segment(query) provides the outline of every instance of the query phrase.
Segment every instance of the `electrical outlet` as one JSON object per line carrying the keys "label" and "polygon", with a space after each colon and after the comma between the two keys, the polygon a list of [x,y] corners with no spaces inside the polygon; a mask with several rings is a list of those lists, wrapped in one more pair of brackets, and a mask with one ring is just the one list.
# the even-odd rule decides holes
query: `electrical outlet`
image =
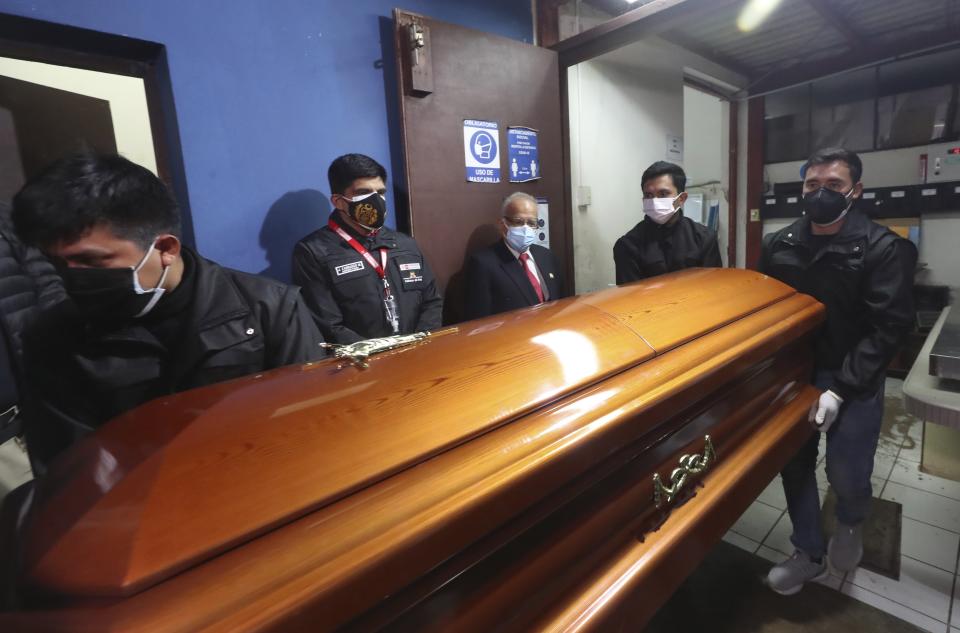
{"label": "electrical outlet", "polygon": [[592,196],[591,187],[587,186],[579,186],[577,192],[577,205],[581,207],[585,207],[592,204]]}

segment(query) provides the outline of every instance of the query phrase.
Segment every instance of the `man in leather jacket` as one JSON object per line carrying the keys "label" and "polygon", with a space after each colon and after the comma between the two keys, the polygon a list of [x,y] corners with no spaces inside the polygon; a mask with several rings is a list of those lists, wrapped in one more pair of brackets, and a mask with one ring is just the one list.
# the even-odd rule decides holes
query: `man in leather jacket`
{"label": "man in leather jacket", "polygon": [[49,311],[25,334],[24,355],[29,392],[24,411],[27,445],[35,473],[42,474],[51,460],[74,442],[122,412],[156,397],[278,367],[322,358],[321,337],[295,287],[221,267],[182,245],[179,239],[179,210],[165,185],[150,171],[120,156],[82,153],[59,160],[30,181],[13,199],[13,222],[22,240],[43,250],[61,271],[70,300]]}
{"label": "man in leather jacket", "polygon": [[777,592],[788,595],[801,590],[803,583],[827,575],[827,556],[832,567],[841,572],[854,570],[862,557],[861,524],[866,518],[872,493],[870,478],[882,421],[885,369],[914,323],[913,279],[917,256],[916,246],[856,211],[855,202],[862,194],[862,164],[857,154],[837,147],[816,152],[804,166],[803,202],[805,217],[764,238],[760,270],[821,301],[826,307],[826,321],[816,340],[814,384],[824,392],[810,410],[809,420],[826,438],[826,472],[837,497],[835,533],[826,547],[821,527],[819,498],[815,473],[820,435],[815,433],[781,472],[793,529],[794,556],[770,570],[767,584]]}

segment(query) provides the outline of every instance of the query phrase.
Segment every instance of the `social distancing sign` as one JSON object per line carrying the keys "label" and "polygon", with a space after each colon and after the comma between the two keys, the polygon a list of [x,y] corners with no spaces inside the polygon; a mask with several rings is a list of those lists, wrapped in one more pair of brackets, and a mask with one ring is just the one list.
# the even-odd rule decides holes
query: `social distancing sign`
{"label": "social distancing sign", "polygon": [[497,122],[475,120],[464,120],[463,127],[465,165],[466,169],[466,180],[470,182],[491,183],[500,183],[500,175],[499,131]]}
{"label": "social distancing sign", "polygon": [[508,169],[510,182],[527,182],[541,178],[538,156],[538,131],[532,128],[511,125],[508,129]]}

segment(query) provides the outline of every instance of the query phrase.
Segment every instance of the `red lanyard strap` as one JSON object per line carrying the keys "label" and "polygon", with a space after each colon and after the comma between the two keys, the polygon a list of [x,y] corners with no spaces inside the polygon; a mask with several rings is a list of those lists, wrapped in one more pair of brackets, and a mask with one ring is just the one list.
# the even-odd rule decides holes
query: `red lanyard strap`
{"label": "red lanyard strap", "polygon": [[344,230],[331,218],[328,223],[328,227],[335,232],[369,263],[381,279],[385,280],[385,269],[387,261],[387,248],[380,248],[381,263],[378,263],[366,248]]}

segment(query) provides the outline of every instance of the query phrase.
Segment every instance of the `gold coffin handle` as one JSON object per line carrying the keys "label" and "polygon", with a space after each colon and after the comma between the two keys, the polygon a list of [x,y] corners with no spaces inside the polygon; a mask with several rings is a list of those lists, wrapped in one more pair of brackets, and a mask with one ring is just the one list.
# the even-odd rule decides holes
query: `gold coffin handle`
{"label": "gold coffin handle", "polygon": [[654,474],[653,479],[654,490],[653,494],[655,506],[659,509],[663,503],[672,503],[686,485],[690,477],[701,474],[708,470],[716,460],[716,453],[710,436],[706,435],[704,439],[704,451],[702,455],[698,454],[691,455],[685,454],[680,457],[679,466],[671,472],[669,485],[665,485],[658,473]]}

